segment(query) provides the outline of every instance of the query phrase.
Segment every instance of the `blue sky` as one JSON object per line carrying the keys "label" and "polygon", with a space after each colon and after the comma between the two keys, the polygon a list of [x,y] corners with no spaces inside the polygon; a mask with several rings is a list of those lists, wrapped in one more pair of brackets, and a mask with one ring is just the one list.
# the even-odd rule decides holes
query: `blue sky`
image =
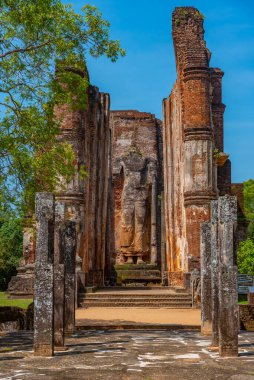
{"label": "blue sky", "polygon": [[[104,17],[110,21],[113,38],[121,40],[122,45],[127,51],[127,56],[116,63],[112,63],[104,58],[94,59],[89,57],[88,66],[92,84],[98,86],[101,91],[110,93],[111,99],[111,109],[134,109],[154,113],[158,118],[162,118],[162,99],[168,96],[176,79],[175,64],[171,33],[171,15],[175,6],[196,6],[204,15],[207,47],[212,51],[212,57],[211,66],[220,68],[225,71],[223,83],[223,100],[227,107],[225,115],[225,151],[230,154],[232,165],[232,178],[234,182],[241,182],[254,177],[254,28],[253,14],[254,10],[254,0],[193,0],[189,1],[171,0],[92,0],[91,4],[97,6],[103,13]],[[77,12],[86,1],[76,0],[72,2]]]}

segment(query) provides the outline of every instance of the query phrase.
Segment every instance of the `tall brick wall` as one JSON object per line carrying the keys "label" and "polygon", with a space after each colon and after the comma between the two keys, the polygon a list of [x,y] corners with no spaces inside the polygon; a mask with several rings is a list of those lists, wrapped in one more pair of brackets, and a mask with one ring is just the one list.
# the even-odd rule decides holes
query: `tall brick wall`
{"label": "tall brick wall", "polygon": [[[78,241],[77,256],[82,257],[82,268],[86,275],[86,279],[87,285],[102,285],[104,280],[104,259],[106,255],[106,241],[108,209],[109,158],[110,148],[109,112],[110,102],[109,95],[99,92],[98,88],[90,86],[87,93],[87,106],[85,111],[70,111],[66,104],[56,111],[57,115],[61,120],[61,129],[62,133],[60,138],[71,143],[73,147],[76,157],[76,174],[72,182],[67,185],[67,189],[62,192],[58,192],[58,199],[64,201],[67,205],[67,219],[76,221]],[[88,176],[84,179],[80,174],[80,170],[82,166],[86,169]]]}
{"label": "tall brick wall", "polygon": [[[200,227],[201,223],[210,219],[210,201],[218,196],[219,190],[225,193],[230,192],[230,162],[225,163],[227,156],[223,152],[223,116],[225,107],[222,103],[221,81],[224,73],[219,69],[210,69],[209,64],[211,54],[207,48],[204,38],[203,17],[198,10],[192,7],[176,8],[173,14],[173,39],[175,51],[177,71],[177,80],[170,97],[163,102],[164,114],[164,159],[165,215],[167,266],[169,273],[169,280],[172,285],[183,282],[183,273],[192,271],[195,267],[200,268]],[[215,147],[221,166],[218,170],[215,158]]]}

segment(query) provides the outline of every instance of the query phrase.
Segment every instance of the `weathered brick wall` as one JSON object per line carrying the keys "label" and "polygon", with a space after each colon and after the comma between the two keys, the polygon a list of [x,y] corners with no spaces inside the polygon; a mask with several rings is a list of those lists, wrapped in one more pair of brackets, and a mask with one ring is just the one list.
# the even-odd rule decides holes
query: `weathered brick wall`
{"label": "weathered brick wall", "polygon": [[[100,93],[97,87],[90,86],[87,93],[87,106],[85,111],[70,111],[65,104],[57,113],[58,117],[61,118],[61,139],[72,144],[76,157],[76,174],[74,180],[68,185],[66,190],[58,193],[58,199],[64,201],[67,205],[67,219],[76,221],[77,225],[78,244],[77,255],[83,258],[82,268],[86,275],[86,279],[87,285],[103,285],[106,250],[106,229],[108,209],[108,202],[109,164],[110,140],[109,117],[109,110],[110,102],[108,94]],[[86,169],[88,176],[84,179],[80,174],[80,170],[82,166]]]}
{"label": "weathered brick wall", "polygon": [[173,285],[182,283],[183,279],[182,273],[192,271],[195,267],[200,268],[200,223],[210,220],[210,201],[218,196],[217,177],[221,193],[230,192],[231,174],[230,160],[219,169],[217,176],[217,167],[214,156],[215,147],[223,153],[223,116],[225,107],[222,103],[221,81],[224,73],[219,69],[210,69],[209,64],[211,54],[207,48],[204,38],[203,17],[198,10],[192,7],[176,8],[173,14],[173,38],[175,51],[177,71],[177,80],[169,98],[164,101],[164,176],[165,198],[165,215],[167,266],[169,273],[169,281]]}
{"label": "weathered brick wall", "polygon": [[[214,142],[216,151],[219,156],[224,152],[224,114],[226,106],[222,102],[222,80],[224,73],[221,69],[217,68],[210,69],[211,75],[212,97],[212,101],[211,105],[212,109],[212,118],[214,129]],[[227,194],[231,194],[231,162],[226,155],[224,160],[218,160],[217,164],[217,186],[219,191],[219,195],[223,196]]]}
{"label": "weathered brick wall", "polygon": [[164,196],[166,239],[166,251],[167,269],[171,272],[176,272],[181,271],[182,265],[182,254],[185,250],[186,240],[185,211],[183,206],[184,202],[184,190],[183,186],[184,182],[183,157],[183,148],[182,143],[183,139],[182,118],[182,108],[180,88],[178,82],[174,87],[170,97],[164,101],[163,107],[164,109],[163,143],[164,155]]}
{"label": "weathered brick wall", "polygon": [[155,116],[148,113],[133,111],[112,111],[110,119],[112,138],[112,177],[111,208],[114,213],[111,223],[111,242],[110,247],[111,259],[108,259],[112,266],[115,262],[122,263],[126,261],[128,256],[133,257],[140,254],[141,259],[147,262],[151,262],[151,220],[152,198],[152,186],[156,185],[155,205],[156,211],[156,235],[155,240],[157,255],[156,263],[160,263],[160,197],[162,186],[161,164],[162,156],[161,122],[155,118]]}
{"label": "weathered brick wall", "polygon": [[86,114],[85,149],[87,153],[86,162],[86,166],[88,173],[88,177],[86,181],[85,196],[85,216],[84,220],[85,228],[84,235],[83,266],[83,270],[89,274],[89,284],[102,284],[104,275],[107,233],[107,221],[109,209],[108,204],[108,198],[110,171],[110,142],[109,113],[110,101],[109,94],[99,93],[98,89],[93,87],[89,94],[90,104]]}

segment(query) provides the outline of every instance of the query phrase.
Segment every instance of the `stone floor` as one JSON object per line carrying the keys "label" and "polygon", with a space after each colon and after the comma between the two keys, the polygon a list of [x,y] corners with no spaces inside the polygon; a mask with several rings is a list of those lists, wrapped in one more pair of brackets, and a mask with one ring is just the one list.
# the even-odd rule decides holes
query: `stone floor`
{"label": "stone floor", "polygon": [[240,338],[240,353],[239,358],[231,359],[220,359],[217,353],[209,352],[208,348],[210,340],[193,331],[90,331],[77,333],[66,341],[69,351],[58,353],[52,358],[39,358],[33,356],[32,347],[32,334],[27,332],[2,334],[0,338],[0,380],[20,380],[57,379],[62,380],[71,379],[136,380],[159,380],[163,379],[182,380],[190,379],[199,380],[229,379],[236,380],[249,380],[254,379],[254,333],[241,333]]}

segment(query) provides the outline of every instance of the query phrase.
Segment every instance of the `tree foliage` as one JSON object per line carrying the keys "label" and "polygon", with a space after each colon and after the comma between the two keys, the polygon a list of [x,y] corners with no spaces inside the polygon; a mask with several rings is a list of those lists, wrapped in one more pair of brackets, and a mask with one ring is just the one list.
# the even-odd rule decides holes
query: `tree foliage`
{"label": "tree foliage", "polygon": [[240,243],[237,251],[238,269],[239,273],[246,274],[254,275],[254,180],[250,179],[244,183],[244,212],[246,220],[249,222],[247,236],[247,240]]}
{"label": "tree foliage", "polygon": [[252,239],[254,242],[254,180],[251,179],[245,182],[244,183],[244,208],[245,216],[249,223],[248,230],[248,238]]}
{"label": "tree foliage", "polygon": [[0,289],[6,289],[7,285],[10,280],[11,276],[15,275],[17,266],[22,255],[22,230],[20,220],[13,215],[5,215],[5,219],[0,220]]}
{"label": "tree foliage", "polygon": [[244,274],[249,274],[254,276],[254,244],[253,240],[249,239],[245,240],[245,241],[241,242],[238,248],[237,256],[238,262],[238,269],[239,273]]}
{"label": "tree foliage", "polygon": [[[112,62],[125,54],[119,42],[110,39],[110,23],[103,19],[101,14],[95,7],[88,5],[84,6],[80,14],[76,13],[71,5],[65,5],[59,0],[0,0],[0,110],[1,114],[0,121],[0,212],[10,203],[20,206],[26,211],[33,208],[34,192],[39,191],[52,191],[60,182],[60,178],[64,177],[67,181],[72,177],[74,169],[74,156],[70,145],[66,143],[56,144],[57,136],[59,132],[59,122],[54,117],[54,106],[64,102],[77,109],[83,109],[86,104],[86,91],[89,83],[87,75],[81,76],[74,72],[65,69],[70,67],[85,71],[85,56],[90,53],[94,58],[105,54]],[[55,79],[56,63],[58,68],[57,74],[59,83]],[[72,96],[75,89],[75,97]]]}

